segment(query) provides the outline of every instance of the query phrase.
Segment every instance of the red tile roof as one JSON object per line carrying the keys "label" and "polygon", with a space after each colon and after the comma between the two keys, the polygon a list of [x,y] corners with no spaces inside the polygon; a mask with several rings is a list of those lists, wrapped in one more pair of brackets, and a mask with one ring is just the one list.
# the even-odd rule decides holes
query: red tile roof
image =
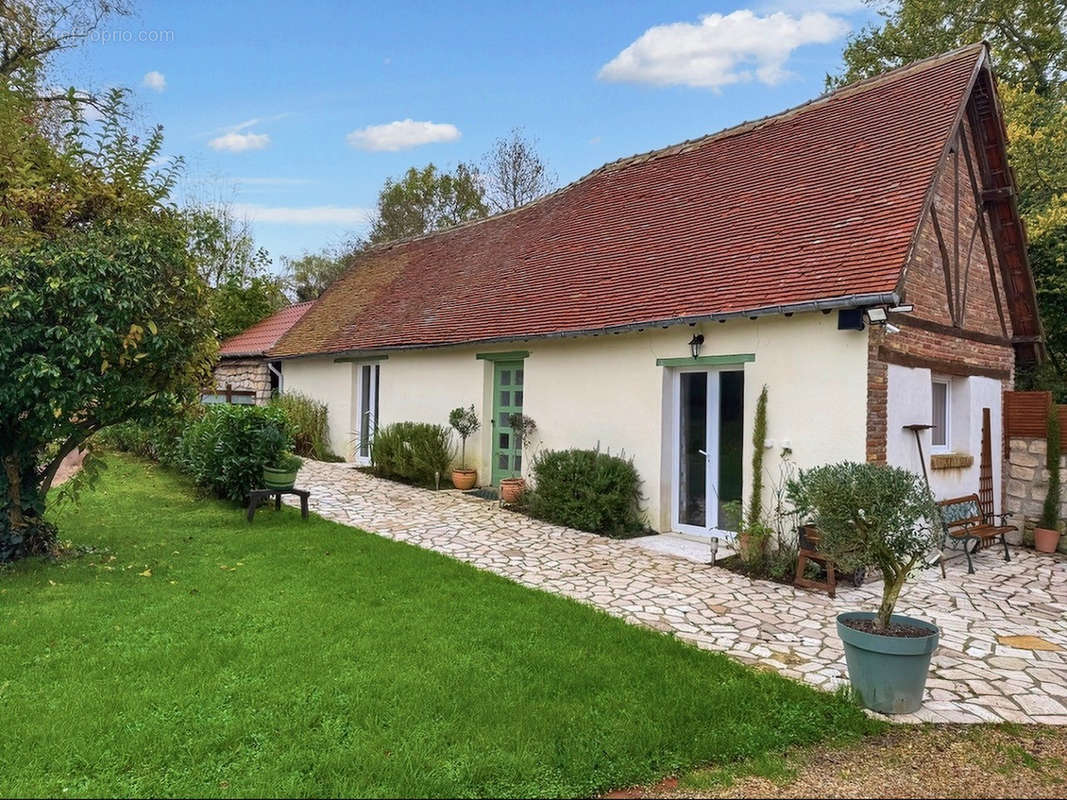
{"label": "red tile roof", "polygon": [[574,183],[525,207],[463,226],[374,248],[361,256],[271,352],[281,356],[520,339],[704,318],[858,295],[890,294],[896,289],[930,184],[985,50],[979,44],[858,83],[781,114],[683,144],[606,165]]}
{"label": "red tile roof", "polygon": [[253,325],[244,331],[224,341],[220,347],[220,357],[258,356],[267,353],[290,328],[304,316],[314,303],[314,301],[307,301],[291,305],[276,312],[269,317]]}

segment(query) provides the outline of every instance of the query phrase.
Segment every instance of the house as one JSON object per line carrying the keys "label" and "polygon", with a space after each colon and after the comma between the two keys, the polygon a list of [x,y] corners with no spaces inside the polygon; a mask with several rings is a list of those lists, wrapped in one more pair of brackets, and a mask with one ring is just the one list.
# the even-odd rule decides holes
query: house
{"label": "house", "polygon": [[209,403],[234,403],[264,405],[282,388],[282,362],[270,360],[266,354],[290,328],[298,321],[311,306],[313,301],[291,304],[221,343],[218,363],[214,370],[215,382],[214,392],[205,392],[202,396],[203,401]]}
{"label": "house", "polygon": [[[518,210],[367,251],[268,352],[285,365],[286,385],[327,402],[333,449],[366,463],[375,426],[405,420],[446,423],[450,408],[474,404],[484,424],[467,448],[484,484],[529,472],[531,455],[542,449],[598,447],[631,457],[643,480],[644,508],[652,528],[707,537],[736,525],[729,510],[751,487],[753,413],[762,387],[768,390],[764,491],[769,493],[783,471],[847,459],[899,464],[920,472],[919,442],[936,496],[975,492],[982,472],[983,419],[988,415],[985,478],[989,487],[1001,487],[1001,392],[1012,386],[1015,367],[1042,359],[1041,332],[988,50],[977,44],[858,83],[772,117],[606,165],[564,188]],[[538,434],[522,453],[508,422],[516,410],[534,419]]]}

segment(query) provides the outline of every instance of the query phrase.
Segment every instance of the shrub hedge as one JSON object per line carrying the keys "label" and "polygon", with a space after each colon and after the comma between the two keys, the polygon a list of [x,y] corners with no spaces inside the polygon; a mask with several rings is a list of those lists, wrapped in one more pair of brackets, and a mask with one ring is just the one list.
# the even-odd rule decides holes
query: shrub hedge
{"label": "shrub hedge", "polygon": [[128,452],[157,461],[168,466],[180,466],[180,443],[185,431],[189,425],[203,417],[205,407],[199,404],[177,408],[173,415],[160,421],[153,425],[146,425],[130,422],[113,425],[99,432],[96,436],[96,441],[105,447],[124,452]]}
{"label": "shrub hedge", "polygon": [[243,502],[250,490],[262,485],[262,470],[265,465],[276,463],[279,456],[290,448],[291,442],[286,414],[277,406],[214,405],[210,407],[201,419],[189,426],[182,437],[180,449],[180,466],[191,475],[197,484],[222,498]]}
{"label": "shrub hedge", "polygon": [[396,478],[426,486],[434,486],[436,473],[447,475],[455,454],[450,430],[444,426],[425,423],[399,422],[381,427],[376,431],[371,450],[371,459],[375,472],[382,477]]}
{"label": "shrub hedge", "polygon": [[640,511],[640,478],[631,460],[601,452],[598,448],[593,450],[573,449],[542,452],[533,461],[534,490],[528,496],[528,512],[532,516],[557,524],[618,538],[627,538],[645,532]]}

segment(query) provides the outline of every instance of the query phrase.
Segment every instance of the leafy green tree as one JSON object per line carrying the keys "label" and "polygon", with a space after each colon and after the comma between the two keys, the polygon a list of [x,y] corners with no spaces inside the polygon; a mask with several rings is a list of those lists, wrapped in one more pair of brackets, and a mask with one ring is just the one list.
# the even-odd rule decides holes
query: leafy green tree
{"label": "leafy green tree", "polygon": [[866,28],[850,39],[844,51],[844,69],[839,75],[826,78],[830,86],[842,84],[982,40],[989,41],[1005,116],[1010,160],[1015,172],[1020,209],[1029,233],[1029,258],[1034,272],[1040,311],[1052,364],[1019,376],[1019,386],[1051,389],[1067,400],[1067,172],[1067,4],[1060,0],[979,0],[965,4],[948,0],[905,0],[890,4],[867,0],[882,16],[881,24]]}
{"label": "leafy green tree", "polygon": [[[15,90],[43,107],[68,102],[68,93],[53,90],[52,60],[59,52],[75,48],[84,42],[112,16],[126,16],[132,12],[126,0],[0,0],[0,85]],[[77,102],[98,107],[105,101],[97,95],[81,91],[73,94]]]}
{"label": "leafy green tree", "polygon": [[286,282],[298,302],[316,299],[334,281],[344,272],[347,266],[347,255],[327,249],[317,253],[305,252],[300,258],[292,259],[283,257],[286,273]]}
{"label": "leafy green tree", "polygon": [[463,163],[458,164],[454,172],[442,172],[432,163],[421,169],[411,167],[398,182],[388,178],[379,195],[377,212],[368,237],[371,245],[419,235],[435,230],[449,227],[487,216],[489,211],[484,198],[484,192],[477,170]]}
{"label": "leafy green tree", "polygon": [[202,277],[210,290],[208,304],[219,338],[224,339],[236,334],[288,304],[283,279],[269,272],[270,258],[266,249],[256,247],[248,222],[236,219],[227,205],[195,206],[185,211],[190,232],[190,250]]}
{"label": "leafy green tree", "polygon": [[867,4],[878,10],[882,24],[867,27],[849,39],[844,54],[845,68],[839,76],[827,76],[831,85],[847,83],[928,57],[981,41],[988,41],[994,54],[998,77],[1011,85],[1045,95],[1059,93],[1067,66],[1067,30],[1065,26],[1067,7],[1061,0],[972,0],[966,3],[955,0],[903,0],[889,4],[882,0],[867,0]]}
{"label": "leafy green tree", "polygon": [[175,396],[190,396],[209,375],[217,349],[206,302],[207,289],[190,251],[187,219],[168,202],[178,166],[155,172],[150,166],[162,148],[162,130],[156,127],[143,141],[125,129],[122,93],[110,93],[96,134],[89,135],[73,104],[58,141],[42,132],[36,121],[34,101],[17,92],[0,90],[0,375],[0,546],[0,557],[11,558],[46,548],[54,532],[43,520],[45,500],[60,461],[100,428],[128,420],[151,422],[171,412]]}

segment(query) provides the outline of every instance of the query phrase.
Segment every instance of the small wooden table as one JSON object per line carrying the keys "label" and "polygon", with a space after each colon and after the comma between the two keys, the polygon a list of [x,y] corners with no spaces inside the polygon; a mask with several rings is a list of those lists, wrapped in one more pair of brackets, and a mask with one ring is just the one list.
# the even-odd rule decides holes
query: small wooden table
{"label": "small wooden table", "polygon": [[289,489],[254,489],[249,494],[249,503],[247,511],[247,520],[251,523],[258,507],[264,500],[268,500],[272,494],[275,498],[275,510],[281,510],[281,498],[284,493],[298,496],[301,501],[301,515],[304,520],[308,520],[308,505],[310,491],[293,488]]}
{"label": "small wooden table", "polygon": [[[823,590],[833,599],[836,595],[836,571],[834,562],[823,554],[819,553],[816,549],[820,537],[817,531],[809,526],[802,526],[799,535],[798,558],[793,586]],[[823,566],[826,572],[826,581],[813,580],[805,577],[805,569],[809,561],[817,563]]]}

